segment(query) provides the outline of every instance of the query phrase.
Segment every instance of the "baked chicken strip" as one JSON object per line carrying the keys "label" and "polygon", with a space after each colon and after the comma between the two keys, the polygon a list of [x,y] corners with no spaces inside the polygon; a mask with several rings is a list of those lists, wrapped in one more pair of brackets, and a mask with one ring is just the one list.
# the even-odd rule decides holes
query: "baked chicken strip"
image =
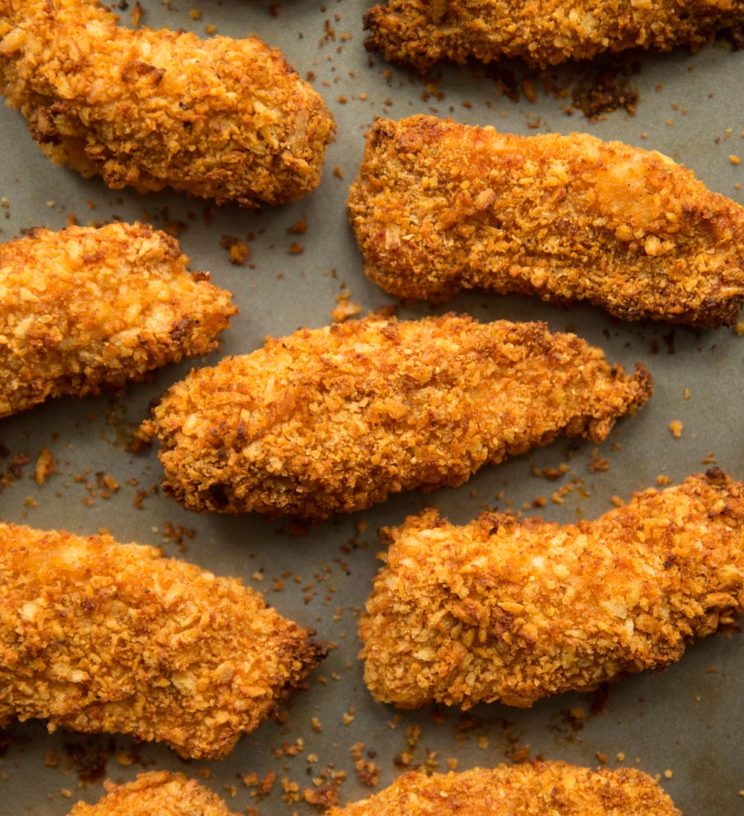
{"label": "baked chicken strip", "polygon": [[416,116],[399,121],[378,120],[368,135],[364,161],[348,198],[350,219],[363,255],[367,275],[384,289],[397,296],[442,301],[461,289],[482,288],[504,293],[536,295],[551,302],[588,301],[625,320],[645,318],[706,326],[735,323],[744,299],[744,207],[708,189],[691,172],[660,153],[600,140],[587,134],[518,136],[429,116]]}
{"label": "baked chicken strip", "polygon": [[159,437],[166,490],[191,509],[238,513],[248,511],[316,518],[363,509],[401,490],[460,484],[486,462],[495,463],[562,435],[604,440],[618,417],[633,412],[651,395],[650,375],[641,365],[633,376],[607,363],[602,352],[574,335],[550,333],[544,324],[499,322],[481,324],[471,318],[451,315],[412,322],[373,317],[315,330],[301,330],[245,356],[224,359],[216,367],[197,370],[167,393],[142,431]]}
{"label": "baked chicken strip", "polygon": [[238,816],[230,812],[222,799],[199,783],[180,774],[162,771],[139,774],[135,781],[122,785],[117,785],[108,781],[104,784],[108,793],[94,805],[78,802],[68,816]]}
{"label": "baked chicken strip", "polygon": [[48,719],[50,732],[60,726],[83,732],[127,733],[141,740],[165,742],[185,758],[217,759],[228,755],[241,734],[255,730],[288,692],[300,685],[325,653],[307,631],[267,606],[262,596],[235,579],[218,577],[194,565],[165,558],[154,547],[116,543],[109,535],[84,537],[57,531],[47,532],[0,523],[0,724],[33,718]]}
{"label": "baked chicken strip", "polygon": [[482,701],[525,707],[546,696],[569,691],[587,691],[625,674],[663,667],[680,659],[689,641],[707,636],[732,624],[735,613],[744,611],[744,487],[715,468],[670,489],[639,492],[624,506],[593,520],[565,526],[534,518],[518,521],[507,515],[487,513],[465,527],[453,525],[430,510],[382,534],[390,546],[359,625],[366,683],[375,698],[407,709],[435,702],[468,708]]}
{"label": "baked chicken strip", "polygon": [[370,32],[366,41],[367,49],[381,52],[386,59],[411,65],[424,72],[442,58],[464,63],[470,56],[484,62],[507,58],[521,58],[531,65],[542,68],[571,60],[586,60],[605,52],[617,52],[633,48],[667,51],[679,46],[701,47],[718,31],[741,23],[744,18],[744,0],[656,0],[642,3],[635,0],[547,0],[537,4],[523,0],[390,0],[385,4],[376,5],[365,15],[365,28]]}
{"label": "baked chicken strip", "polygon": [[474,769],[459,773],[428,775],[422,772],[410,772],[398,777],[392,785],[367,799],[330,811],[328,816],[463,816],[559,816],[674,816],[683,816],[656,781],[646,774],[634,769],[602,770],[594,771],[560,762],[536,762],[511,766],[500,765],[493,769]]}
{"label": "baked chicken strip", "polygon": [[236,312],[229,293],[210,284],[207,273],[190,273],[177,240],[148,226],[115,223],[99,228],[70,227],[58,232],[38,228],[23,238],[0,245],[0,417],[32,407],[50,397],[95,395],[105,387],[121,388],[127,381],[141,380],[152,370],[187,356],[206,354],[217,346],[217,337]]}
{"label": "baked chicken strip", "polygon": [[117,17],[95,0],[0,0],[0,92],[27,118],[32,135],[53,161],[70,165],[85,176],[101,175],[110,188],[132,187],[141,192],[170,188],[196,196],[255,208],[262,203],[278,204],[299,198],[319,185],[325,149],[335,134],[334,122],[321,97],[288,66],[281,54],[254,37],[238,40],[220,36],[205,41],[191,33],[143,28],[135,31],[117,25]]}

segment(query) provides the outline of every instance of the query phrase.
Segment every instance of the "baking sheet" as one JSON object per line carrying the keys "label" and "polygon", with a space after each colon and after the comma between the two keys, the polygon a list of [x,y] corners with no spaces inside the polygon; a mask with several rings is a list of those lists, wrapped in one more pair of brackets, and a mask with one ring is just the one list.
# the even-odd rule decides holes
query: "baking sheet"
{"label": "baking sheet", "polygon": [[[744,727],[742,640],[739,635],[713,637],[692,647],[680,663],[663,672],[635,676],[594,695],[563,695],[524,711],[491,704],[464,714],[440,709],[403,713],[375,703],[362,685],[355,621],[378,565],[375,530],[431,504],[462,523],[486,507],[517,510],[540,495],[547,498],[544,517],[567,521],[599,514],[610,507],[610,499],[653,484],[660,473],[678,481],[712,459],[739,479],[744,477],[743,379],[744,341],[729,329],[700,333],[649,324],[623,324],[592,308],[559,309],[531,300],[474,294],[458,297],[448,307],[480,318],[545,319],[554,329],[575,331],[627,366],[642,360],[655,376],[655,396],[637,417],[622,422],[598,451],[590,443],[562,442],[482,472],[461,488],[401,495],[372,510],[301,530],[280,521],[192,514],[150,488],[161,478],[155,450],[136,455],[125,451],[126,434],[147,414],[148,404],[191,367],[189,362],[163,370],[148,384],[131,387],[123,397],[58,401],[0,422],[1,472],[20,454],[31,459],[0,494],[0,516],[6,520],[89,533],[104,527],[121,540],[155,544],[221,574],[242,576],[282,611],[338,645],[310,682],[286,707],[284,721],[270,722],[243,739],[227,761],[185,763],[166,747],[136,744],[125,737],[86,737],[63,731],[50,737],[41,723],[16,725],[0,735],[0,814],[65,814],[80,797],[93,802],[102,794],[101,776],[126,781],[145,768],[183,770],[225,795],[234,811],[257,806],[264,815],[314,811],[309,805],[290,801],[343,771],[348,776],[338,792],[343,803],[369,794],[369,763],[359,774],[354,756],[379,767],[379,787],[394,780],[405,762],[443,769],[455,758],[461,769],[538,756],[590,765],[633,766],[661,776],[662,784],[686,814],[725,816],[744,811],[744,755],[739,736]],[[323,183],[317,192],[292,206],[256,213],[226,206],[220,211],[180,196],[108,191],[102,183],[51,165],[36,148],[16,111],[0,110],[0,193],[9,199],[0,211],[2,241],[35,224],[61,228],[71,213],[82,222],[145,218],[160,226],[182,222],[181,241],[195,268],[210,269],[216,282],[232,291],[241,310],[216,354],[199,365],[260,347],[264,337],[328,323],[337,297],[346,286],[365,312],[392,301],[364,277],[345,213],[346,191],[361,158],[364,131],[376,116],[432,112],[517,133],[582,130],[664,152],[693,168],[711,188],[743,202],[744,167],[730,164],[729,154],[743,154],[744,54],[720,42],[700,52],[627,58],[639,70],[629,81],[640,93],[635,117],[619,109],[597,122],[563,111],[568,101],[539,89],[536,102],[508,100],[493,77],[455,68],[442,70],[433,86],[364,52],[361,19],[366,2],[293,0],[276,5],[235,0],[142,0],[145,23],[241,36],[253,32],[279,48],[304,76],[311,71],[338,121],[339,137],[329,151]],[[251,258],[244,267],[232,266],[220,237],[250,238]],[[32,480],[34,461],[44,447],[53,452],[58,470],[41,487]],[[273,792],[259,801],[241,777],[277,773]],[[535,476],[532,470],[566,463],[570,470],[556,482]],[[112,476],[120,487],[107,498],[96,473]],[[675,440],[667,427],[672,419],[683,422],[683,435]],[[596,457],[609,460],[608,471],[591,471],[588,466]],[[427,314],[428,305],[401,309],[401,317]],[[286,232],[302,218],[310,225],[304,236]],[[305,248],[299,255],[289,252],[294,241]]]}

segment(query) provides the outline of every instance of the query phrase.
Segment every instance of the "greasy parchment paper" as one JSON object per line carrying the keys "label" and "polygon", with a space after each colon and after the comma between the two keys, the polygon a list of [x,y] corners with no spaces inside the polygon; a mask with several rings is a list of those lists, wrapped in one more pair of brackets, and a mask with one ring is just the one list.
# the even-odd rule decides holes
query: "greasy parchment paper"
{"label": "greasy parchment paper", "polygon": [[[563,695],[524,711],[491,704],[467,713],[425,710],[400,714],[373,701],[362,684],[355,623],[378,565],[376,530],[432,503],[461,523],[487,507],[518,510],[541,495],[548,499],[543,516],[568,521],[605,512],[612,498],[652,485],[660,473],[677,482],[708,458],[744,479],[744,427],[742,423],[744,342],[729,329],[700,333],[649,324],[621,324],[593,308],[560,309],[525,299],[468,294],[446,306],[484,319],[544,319],[556,330],[572,329],[626,365],[643,360],[655,377],[655,397],[638,416],[621,423],[598,452],[588,443],[559,443],[480,473],[462,488],[401,495],[370,511],[298,531],[281,521],[194,515],[149,489],[161,478],[155,450],[135,455],[125,451],[127,432],[147,415],[148,405],[193,365],[172,366],[120,397],[58,401],[0,422],[0,441],[9,452],[0,469],[21,453],[31,458],[22,475],[0,493],[0,516],[6,520],[89,533],[105,527],[121,540],[155,544],[221,574],[241,575],[283,613],[317,629],[320,637],[338,646],[310,682],[285,708],[284,722],[272,721],[241,741],[227,761],[184,763],[164,746],[136,746],[129,738],[85,737],[64,731],[50,736],[39,722],[11,726],[0,738],[0,814],[65,814],[76,799],[98,799],[101,773],[122,782],[145,768],[181,769],[227,797],[236,812],[256,805],[264,815],[313,811],[308,804],[286,802],[343,770],[342,802],[369,794],[355,768],[353,752],[380,767],[380,787],[396,778],[405,751],[411,766],[457,759],[461,769],[529,756],[638,767],[657,775],[685,813],[724,816],[744,811],[744,750],[740,743],[744,714],[739,678],[744,672],[741,637],[719,636],[693,646],[681,662],[667,671],[628,678],[601,695]],[[0,109],[0,195],[8,197],[0,216],[3,241],[32,225],[61,227],[72,213],[83,223],[119,218],[184,223],[180,239],[195,268],[210,269],[216,282],[232,291],[241,310],[216,354],[196,366],[257,348],[264,337],[328,323],[336,298],[346,286],[365,312],[392,301],[365,278],[345,216],[345,194],[361,158],[364,131],[377,114],[398,117],[429,111],[518,133],[581,130],[662,151],[693,168],[710,187],[743,202],[744,167],[730,164],[729,154],[744,154],[744,54],[720,42],[696,54],[630,57],[641,70],[630,79],[641,95],[634,117],[619,109],[597,122],[563,112],[566,101],[538,89],[536,101],[506,99],[493,77],[447,68],[433,87],[363,51],[363,0],[290,0],[274,7],[237,0],[142,0],[145,23],[241,36],[253,32],[280,48],[303,76],[310,72],[338,119],[339,135],[329,152],[320,190],[292,206],[257,213],[228,207],[216,212],[182,196],[115,192],[48,162],[36,148],[17,112]],[[249,240],[252,254],[245,266],[232,266],[219,240],[226,235]],[[277,773],[273,794],[258,802],[240,776]],[[40,487],[32,480],[34,462],[44,447],[55,456],[57,472]],[[556,467],[565,461],[570,469],[557,482],[535,477],[533,467]],[[120,485],[107,499],[96,485],[98,472],[109,475]],[[667,427],[672,419],[683,422],[683,437],[675,440]],[[289,234],[287,229],[304,218],[309,225],[305,235]],[[403,317],[427,314],[428,306],[401,309]],[[588,469],[598,456],[609,461],[608,471]],[[549,500],[564,485],[562,504]],[[177,545],[179,527],[191,531]],[[148,496],[134,507],[139,489]],[[289,252],[294,241],[305,251]]]}

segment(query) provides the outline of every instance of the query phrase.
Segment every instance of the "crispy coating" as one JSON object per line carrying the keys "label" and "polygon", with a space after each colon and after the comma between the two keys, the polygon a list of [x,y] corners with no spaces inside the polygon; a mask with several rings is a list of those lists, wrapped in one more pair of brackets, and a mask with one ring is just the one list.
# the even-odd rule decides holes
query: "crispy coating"
{"label": "crispy coating", "polygon": [[319,185],[325,149],[335,134],[335,124],[321,97],[288,66],[281,54],[254,37],[238,40],[220,36],[205,41],[190,33],[144,28],[134,31],[117,25],[117,17],[94,0],[0,0],[0,91],[26,116],[32,134],[52,161],[68,164],[86,176],[101,175],[110,188],[130,186],[141,192],[170,188],[196,196],[251,207],[288,202],[306,194]]}
{"label": "crispy coating", "polygon": [[444,301],[461,289],[484,288],[498,292],[536,295],[550,302],[588,301],[625,320],[645,318],[706,326],[735,323],[744,298],[744,207],[707,189],[691,172],[660,153],[600,140],[587,134],[522,136],[501,134],[492,128],[471,127],[430,116],[416,116],[398,122],[379,119],[368,134],[365,158],[349,196],[350,219],[363,254],[366,274],[386,291],[402,297]]}
{"label": "crispy coating", "polygon": [[649,775],[634,769],[609,770],[604,768],[594,771],[560,762],[537,762],[510,766],[500,765],[493,769],[478,768],[459,773],[427,775],[419,771],[402,774],[392,785],[367,799],[330,811],[328,816],[472,816],[604,816],[682,816],[669,797]]}
{"label": "crispy coating", "polygon": [[78,802],[68,816],[238,816],[230,812],[222,799],[193,779],[188,779],[182,775],[163,771],[138,774],[135,781],[122,785],[117,785],[107,780],[104,784],[108,793],[94,805]]}
{"label": "crispy coating", "polygon": [[175,239],[146,225],[115,223],[99,228],[70,227],[58,232],[38,228],[23,238],[0,245],[0,417],[32,407],[50,397],[95,395],[105,387],[121,388],[126,382],[142,380],[153,369],[189,356],[206,354],[217,346],[217,338],[236,311],[229,293],[210,284],[208,274],[187,272],[187,260]]}
{"label": "crispy coating", "polygon": [[633,0],[541,0],[537,4],[528,0],[390,0],[385,4],[376,5],[365,15],[365,27],[369,32],[366,42],[367,49],[381,52],[386,59],[411,65],[424,72],[441,58],[462,62],[471,57],[486,63],[503,58],[521,58],[534,67],[544,67],[572,60],[587,60],[605,52],[617,52],[633,48],[667,51],[679,46],[701,47],[719,30],[735,26],[744,20],[744,0],[655,0],[648,2]]}
{"label": "crispy coating", "polygon": [[367,686],[378,700],[411,709],[434,701],[468,708],[482,701],[527,707],[543,697],[567,691],[587,691],[625,674],[663,667],[680,659],[689,640],[704,637],[732,624],[735,613],[744,611],[744,487],[714,468],[673,488],[637,493],[628,504],[593,520],[564,526],[534,518],[517,521],[508,515],[487,513],[466,526],[454,526],[431,509],[382,535],[391,544],[359,625]]}
{"label": "crispy coating", "polygon": [[310,639],[311,633],[267,607],[263,597],[237,579],[218,577],[192,564],[164,558],[154,547],[118,543],[108,536],[83,537],[56,531],[47,532],[0,523],[0,727],[12,719],[47,718],[51,731],[60,726],[83,732],[127,733],[146,741],[163,741],[186,758],[216,759],[227,756],[242,733],[253,731],[275,708],[280,699],[302,682],[324,654],[324,649]]}
{"label": "crispy coating", "polygon": [[634,412],[651,394],[650,376],[642,366],[631,377],[619,366],[609,366],[602,352],[572,334],[551,334],[544,324],[499,322],[481,324],[469,317],[448,315],[414,322],[375,317],[314,330],[302,330],[280,340],[272,340],[250,355],[224,359],[218,366],[197,370],[167,393],[144,430],[160,438],[166,490],[191,509],[238,513],[247,511],[317,518],[363,509],[401,490],[461,484],[485,462],[495,463],[563,435],[603,440],[619,416]]}

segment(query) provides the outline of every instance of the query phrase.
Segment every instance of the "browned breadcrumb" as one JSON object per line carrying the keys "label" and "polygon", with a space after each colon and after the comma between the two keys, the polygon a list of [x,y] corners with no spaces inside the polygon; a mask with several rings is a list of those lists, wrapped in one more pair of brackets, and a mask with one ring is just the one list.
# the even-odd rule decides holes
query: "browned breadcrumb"
{"label": "browned breadcrumb", "polygon": [[518,521],[506,515],[487,513],[466,526],[456,527],[430,510],[383,534],[390,546],[385,566],[377,576],[360,625],[366,684],[376,699],[410,709],[434,701],[466,708],[485,700],[526,707],[543,697],[571,690],[586,691],[624,674],[662,667],[680,659],[688,642],[732,624],[734,613],[744,611],[744,487],[715,468],[703,475],[690,477],[679,487],[637,493],[627,504],[592,521],[562,526],[535,518]]}
{"label": "browned breadcrumb", "polygon": [[669,429],[671,433],[674,438],[678,439],[682,437],[683,427],[683,423],[679,420],[674,420],[669,423]]}
{"label": "browned breadcrumb", "polygon": [[54,456],[48,448],[42,448],[35,465],[34,474],[34,479],[38,485],[43,485],[46,481],[55,471],[56,462]]}
{"label": "browned breadcrumb", "polygon": [[325,653],[306,630],[267,607],[262,596],[235,579],[218,577],[189,563],[164,558],[152,547],[118,543],[107,535],[84,537],[57,531],[46,532],[0,523],[0,727],[14,719],[47,718],[51,730],[61,726],[84,732],[129,733],[144,741],[164,741],[184,757],[211,759],[227,756],[242,733],[254,730],[274,709],[284,695],[300,684]]}
{"label": "browned breadcrumb", "polygon": [[232,816],[221,798],[194,780],[164,770],[139,774],[133,782],[121,786],[108,781],[104,784],[108,794],[92,805],[80,802],[74,806],[69,816]]}
{"label": "browned breadcrumb", "polygon": [[351,291],[346,287],[336,298],[336,305],[331,313],[332,320],[336,323],[341,323],[358,316],[362,312],[362,307],[357,303],[351,300]]}
{"label": "browned breadcrumb", "polygon": [[486,462],[495,463],[562,435],[604,440],[619,416],[633,412],[651,396],[650,376],[642,366],[630,377],[620,366],[609,366],[602,352],[574,335],[550,333],[544,324],[499,322],[481,324],[470,317],[449,315],[415,321],[400,321],[374,316],[314,330],[301,330],[245,356],[226,358],[216,367],[200,369],[173,387],[160,402],[144,431],[158,435],[167,492],[192,509],[237,513],[250,511],[321,518],[365,508],[403,490],[461,484]]}
{"label": "browned breadcrumb", "polygon": [[231,264],[241,266],[250,258],[251,252],[249,244],[245,241],[234,236],[228,235],[223,235],[220,240],[220,246],[228,251],[228,257]]}
{"label": "browned breadcrumb", "polygon": [[381,769],[379,765],[371,759],[365,759],[364,754],[365,746],[363,742],[356,742],[351,748],[351,753],[354,760],[354,765],[359,782],[363,785],[371,788],[376,787],[379,783]]}
{"label": "browned breadcrumb", "polygon": [[121,388],[126,382],[142,380],[153,369],[188,356],[204,354],[217,347],[217,337],[236,311],[227,292],[212,285],[206,273],[190,273],[176,239],[145,225],[115,223],[99,228],[69,227],[58,232],[38,228],[23,238],[0,245],[0,417],[30,408],[50,397],[95,395],[105,388]]}
{"label": "browned breadcrumb", "polygon": [[291,804],[299,802],[304,798],[298,783],[291,780],[287,777],[282,777],[280,781],[283,793],[281,797],[282,801],[288,804]]}
{"label": "browned breadcrumb", "polygon": [[[27,454],[14,454],[6,466],[0,472],[0,493],[7,487],[13,484],[24,476],[24,468],[31,460]],[[0,442],[0,459],[8,456],[10,452],[5,449]]]}
{"label": "browned breadcrumb", "polygon": [[682,816],[680,812],[654,779],[642,772],[632,769],[594,771],[560,762],[537,762],[512,766],[499,766],[494,769],[474,769],[460,773],[434,774],[430,776],[422,772],[409,772],[401,776],[390,786],[379,793],[361,801],[329,811],[329,816],[449,816],[456,813],[460,816],[481,816],[485,814],[508,814],[512,816],[546,816],[559,813],[564,816]]}
{"label": "browned breadcrumb", "polygon": [[538,7],[525,0],[390,0],[370,9],[365,16],[366,45],[369,50],[380,51],[387,60],[406,63],[424,72],[441,58],[463,62],[471,56],[486,63],[504,57],[521,58],[532,65],[543,67],[571,60],[588,60],[605,51],[615,52],[636,48],[666,51],[681,45],[700,47],[718,30],[741,23],[744,18],[744,2],[740,0],[658,0],[646,3],[628,0],[543,0]]}
{"label": "browned breadcrumb", "polygon": [[238,40],[225,37],[202,40],[192,33],[144,28],[133,30],[118,26],[115,14],[90,0],[0,0],[0,92],[27,117],[31,133],[48,156],[58,163],[66,163],[87,176],[99,175],[114,189],[130,186],[143,193],[168,187],[197,196],[254,207],[262,203],[277,204],[299,198],[318,186],[326,147],[336,131],[333,119],[320,96],[289,67],[280,53],[253,37]]}
{"label": "browned breadcrumb", "polygon": [[287,230],[288,233],[296,235],[302,235],[307,233],[309,225],[307,219],[303,217],[303,218],[292,224]]}
{"label": "browned breadcrumb", "polygon": [[338,787],[333,784],[328,784],[313,788],[304,788],[303,793],[304,801],[316,807],[319,811],[324,812],[330,808],[339,805],[339,800]]}
{"label": "browned breadcrumb", "polygon": [[532,295],[559,302],[586,300],[623,319],[648,318],[699,325],[734,324],[744,299],[744,207],[708,189],[691,172],[660,153],[600,140],[588,134],[517,136],[428,116],[416,116],[396,122],[380,118],[369,132],[363,165],[349,193],[349,216],[364,257],[366,274],[388,292],[402,297],[444,301],[461,289],[481,288]]}

